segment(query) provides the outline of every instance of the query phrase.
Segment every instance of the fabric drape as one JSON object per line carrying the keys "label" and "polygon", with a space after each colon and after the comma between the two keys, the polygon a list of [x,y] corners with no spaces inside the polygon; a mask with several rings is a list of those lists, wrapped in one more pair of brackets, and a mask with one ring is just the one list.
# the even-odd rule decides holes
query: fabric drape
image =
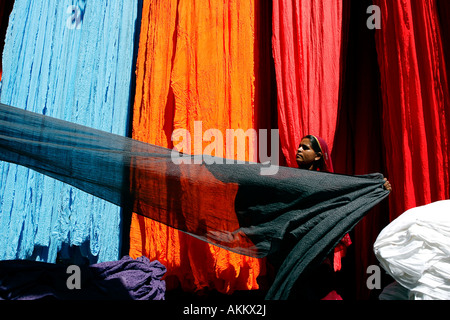
{"label": "fabric drape", "polygon": [[[382,126],[382,105],[380,77],[375,42],[375,30],[367,29],[367,20],[370,15],[364,14],[369,6],[373,4],[371,0],[343,1],[344,8],[343,19],[343,53],[344,64],[342,76],[338,120],[332,155],[336,172],[357,175],[373,172],[386,172],[385,165],[385,156]],[[369,299],[370,292],[366,284],[368,266],[376,264],[377,260],[372,250],[373,244],[378,234],[389,222],[389,208],[387,200],[375,208],[360,221],[351,234],[353,244],[349,249],[341,277],[345,280],[346,285],[343,294],[348,299],[355,299],[364,300]]]}
{"label": "fabric drape", "polygon": [[314,0],[310,1],[282,0],[273,0],[273,33],[272,37],[273,47],[273,54],[276,73],[278,100],[278,122],[280,133],[280,146],[289,167],[296,167],[295,153],[302,137],[308,134],[318,135],[324,139],[332,151],[338,111],[341,70],[342,14],[342,1]]}
{"label": "fabric drape", "polygon": [[[24,260],[12,260],[0,261],[0,300],[113,300],[165,300],[165,283],[161,279],[165,272],[165,267],[157,261],[149,261],[148,258],[142,257],[135,259],[126,256],[116,261],[110,261],[86,266],[82,265],[77,269],[69,269],[69,265],[48,263]],[[78,284],[74,279],[70,279],[71,274],[80,276]],[[68,283],[74,285],[77,289],[69,289]]]}
{"label": "fabric drape", "polygon": [[440,29],[436,0],[416,1],[386,1],[378,0],[374,2],[381,8],[382,28],[376,32],[376,41],[381,77],[383,104],[383,126],[386,149],[387,174],[396,191],[390,200],[390,216],[391,220],[410,208],[449,198],[449,163],[450,111],[448,78],[442,43],[442,35],[449,32]]}
{"label": "fabric drape", "polygon": [[392,278],[404,288],[408,289],[407,300],[450,300],[450,288],[448,277],[450,270],[450,261],[449,257],[450,239],[449,229],[450,219],[450,200],[442,200],[425,205],[412,208],[403,213],[382,230],[375,241],[373,248],[380,265]]}
{"label": "fabric drape", "polygon": [[[256,258],[268,258],[279,267],[275,278],[266,296],[267,299],[287,299],[298,278],[308,276],[308,272],[322,262],[339,242],[364,216],[368,211],[388,196],[389,192],[383,188],[384,179],[381,173],[357,177],[283,167],[270,175],[262,174],[265,165],[256,163],[224,163],[222,158],[202,155],[198,156],[184,155],[185,163],[179,163],[172,157],[182,155],[176,151],[50,117],[0,104],[0,160],[20,165],[41,173],[124,208],[126,212],[134,212],[182,231],[198,239],[233,252]],[[143,180],[135,179],[130,173],[137,173]]]}
{"label": "fabric drape", "polygon": [[[137,69],[137,83],[133,122],[133,139],[171,148],[175,145],[179,150],[189,154],[202,154],[212,140],[217,143],[210,154],[233,159],[238,158],[237,143],[229,144],[226,139],[226,129],[241,129],[245,131],[256,128],[255,103],[255,57],[259,54],[255,50],[255,12],[260,4],[253,1],[230,1],[226,3],[198,1],[167,1],[161,2],[145,1],[144,6]],[[161,224],[134,214],[131,225],[130,238],[130,255],[134,257],[143,255],[161,261],[167,268],[168,289],[175,287],[178,281],[185,291],[213,289],[229,294],[235,290],[258,289],[257,277],[264,273],[264,261],[236,254],[200,241]],[[206,207],[221,202],[220,196],[209,192],[201,194],[199,190],[191,195],[203,200],[196,205]],[[256,160],[256,149],[250,149],[256,141],[252,138],[245,143],[245,152],[240,154],[241,160]],[[222,135],[223,140],[207,135],[208,129],[216,129]],[[139,178],[139,174],[135,172],[134,177],[141,183],[152,183]],[[180,186],[181,193],[185,186]]]}
{"label": "fabric drape", "polygon": [[[137,1],[116,2],[102,1],[47,1],[43,2],[16,0],[11,14],[2,57],[3,69],[1,101],[20,108],[86,125],[125,136],[127,130],[134,48],[134,28],[137,17]],[[119,259],[121,218],[120,208],[25,168],[7,163],[0,163],[0,259],[33,259],[53,263],[58,259],[89,259],[92,263]],[[78,248],[78,257],[70,252],[72,248]],[[77,11],[66,12],[73,6]],[[111,213],[107,218],[103,212]],[[73,20],[79,24],[70,24]]]}

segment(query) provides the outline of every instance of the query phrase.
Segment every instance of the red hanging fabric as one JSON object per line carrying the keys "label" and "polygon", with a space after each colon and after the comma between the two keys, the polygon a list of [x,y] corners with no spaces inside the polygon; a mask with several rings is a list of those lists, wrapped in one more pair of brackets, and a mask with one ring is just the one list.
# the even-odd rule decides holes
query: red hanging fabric
{"label": "red hanging fabric", "polygon": [[394,190],[390,198],[390,219],[394,219],[408,209],[435,201],[449,198],[449,164],[450,110],[448,84],[439,23],[439,17],[435,0],[414,1],[410,0],[401,1],[377,0],[373,2],[380,7],[382,24],[376,35],[376,40],[380,70],[383,96],[383,114],[384,138],[386,150],[387,174]]}
{"label": "red hanging fabric", "polygon": [[288,166],[296,168],[295,153],[302,137],[308,134],[313,134],[323,137],[332,151],[337,117],[340,81],[341,62],[341,45],[342,1],[314,0],[310,1],[284,0],[273,0],[273,52],[276,74],[278,97],[278,120],[280,135],[280,145]]}

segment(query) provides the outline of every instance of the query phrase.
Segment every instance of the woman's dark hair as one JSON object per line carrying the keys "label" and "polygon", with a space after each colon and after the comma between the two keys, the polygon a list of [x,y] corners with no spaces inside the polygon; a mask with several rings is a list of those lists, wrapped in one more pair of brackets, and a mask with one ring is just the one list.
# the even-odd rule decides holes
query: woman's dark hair
{"label": "woman's dark hair", "polygon": [[322,151],[319,143],[316,138],[312,135],[307,135],[303,138],[306,138],[310,140],[311,142],[311,146],[316,153],[318,153],[320,152],[322,156],[321,157],[315,164],[314,162],[314,170],[320,169],[318,170],[323,171],[325,167],[325,162],[323,154],[323,151]]}

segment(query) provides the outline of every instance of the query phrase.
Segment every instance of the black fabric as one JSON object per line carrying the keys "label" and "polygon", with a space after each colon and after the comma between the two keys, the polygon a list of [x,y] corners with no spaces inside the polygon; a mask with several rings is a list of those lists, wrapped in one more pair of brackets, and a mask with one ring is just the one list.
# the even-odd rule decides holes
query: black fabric
{"label": "black fabric", "polygon": [[366,213],[390,193],[383,188],[383,175],[377,174],[357,177],[280,167],[275,175],[261,175],[261,170],[265,165],[253,163],[241,164],[220,164],[222,159],[212,157],[184,155],[192,164],[176,164],[171,157],[172,150],[167,149],[4,105],[0,105],[0,160],[22,165],[69,184],[89,193],[201,239],[234,252],[260,258],[268,257],[281,266],[266,299],[286,299],[293,285],[302,273],[321,262]]}
{"label": "black fabric", "polygon": [[330,254],[339,242],[364,216],[369,210],[389,194],[382,186],[384,182],[381,173],[362,176],[353,176],[315,172],[297,169],[280,170],[276,176],[264,177],[258,175],[257,169],[250,175],[251,167],[247,166],[245,173],[240,166],[222,165],[219,174],[222,180],[239,183],[239,190],[236,197],[236,213],[240,223],[241,231],[255,243],[259,244],[260,251],[265,252],[278,270],[275,280],[267,296],[270,300],[287,299],[291,289],[299,277],[308,267],[315,268]]}

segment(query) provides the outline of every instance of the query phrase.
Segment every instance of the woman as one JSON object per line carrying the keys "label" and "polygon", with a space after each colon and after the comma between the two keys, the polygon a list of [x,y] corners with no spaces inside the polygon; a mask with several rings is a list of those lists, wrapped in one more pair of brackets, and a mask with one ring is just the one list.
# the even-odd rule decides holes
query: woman
{"label": "woman", "polygon": [[[317,171],[330,172],[334,172],[332,163],[328,147],[326,143],[322,138],[315,136],[311,135],[307,135],[301,141],[296,153],[296,161],[300,169],[313,170]],[[384,187],[389,191],[393,191],[390,182],[385,178]]]}
{"label": "woman", "polygon": [[299,167],[301,169],[313,170],[318,171],[333,172],[333,168],[327,144],[322,138],[311,135],[306,135],[302,140],[297,150],[296,156],[296,160]]}
{"label": "woman", "polygon": [[[296,161],[300,169],[328,172],[334,172],[329,150],[326,142],[322,138],[312,135],[306,135],[301,141],[296,152]],[[321,265],[322,270],[318,272],[318,277],[323,277],[322,274],[329,274],[329,271],[323,270],[324,266],[328,264],[333,267],[334,271],[339,271],[341,268],[341,258],[346,254],[346,249],[351,243],[350,237],[347,233],[334,250],[334,256],[326,259],[324,264]],[[321,300],[341,300],[342,298],[333,290]],[[384,186],[388,191],[392,191],[392,188],[388,180],[385,178]],[[332,281],[332,277],[328,276],[326,278]],[[330,284],[326,284],[324,287],[329,287]]]}

